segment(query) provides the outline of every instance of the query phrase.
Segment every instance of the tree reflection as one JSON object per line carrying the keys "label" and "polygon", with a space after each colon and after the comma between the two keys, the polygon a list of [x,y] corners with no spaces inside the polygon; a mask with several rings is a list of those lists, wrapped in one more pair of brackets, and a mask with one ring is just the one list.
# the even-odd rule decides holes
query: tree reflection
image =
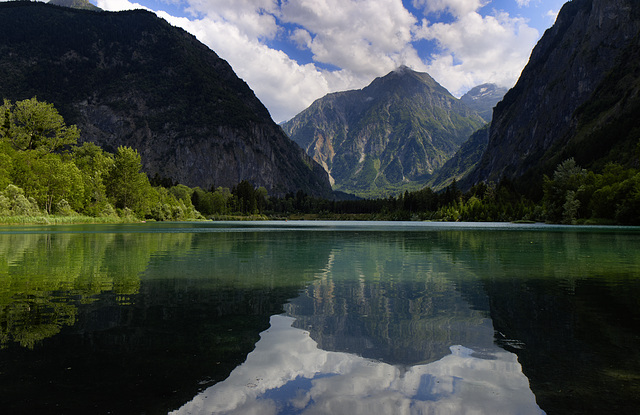
{"label": "tree reflection", "polygon": [[11,341],[31,349],[41,341],[58,333],[65,326],[72,326],[76,321],[79,306],[97,301],[100,295],[108,292],[115,294],[116,304],[127,305],[140,289],[140,273],[145,270],[151,256],[158,251],[178,250],[193,235],[187,234],[176,234],[160,240],[148,234],[118,234],[110,233],[89,235],[82,233],[40,233],[36,234],[0,234],[0,347],[4,348]]}

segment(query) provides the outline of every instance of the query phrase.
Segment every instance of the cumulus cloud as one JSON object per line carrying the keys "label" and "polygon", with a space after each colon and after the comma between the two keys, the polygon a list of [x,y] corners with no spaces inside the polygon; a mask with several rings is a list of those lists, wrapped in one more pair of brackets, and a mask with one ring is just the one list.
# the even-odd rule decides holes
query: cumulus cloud
{"label": "cumulus cloud", "polygon": [[418,37],[436,41],[442,51],[432,55],[427,67],[430,74],[453,93],[461,93],[482,82],[493,82],[505,86],[510,86],[514,84],[527,61],[531,50],[539,37],[538,31],[528,26],[524,18],[512,18],[507,13],[499,12],[483,17],[474,10],[461,16],[451,23],[438,23],[430,24],[425,18],[421,27],[417,32]]}
{"label": "cumulus cloud", "polygon": [[127,0],[97,0],[96,5],[100,8],[107,11],[115,11],[126,10],[143,9],[150,10],[150,9],[138,3],[133,3]]}
{"label": "cumulus cloud", "polygon": [[283,1],[281,9],[281,19],[287,23],[292,23],[303,27],[314,35],[309,48],[317,62],[330,64],[353,72],[355,76],[362,76],[371,79],[384,71],[388,72],[395,68],[402,58],[411,54],[412,29],[417,22],[415,17],[405,9],[400,0],[370,0],[365,2],[352,0],[299,0],[295,1]]}
{"label": "cumulus cloud", "polygon": [[552,22],[554,22],[556,21],[559,10],[548,10],[545,16]]}
{"label": "cumulus cloud", "polygon": [[[241,0],[157,0],[183,8],[187,17],[177,17],[156,9],[158,15],[192,33],[231,65],[239,76],[245,80],[269,110],[275,121],[280,122],[289,119],[308,106],[316,99],[330,92],[364,87],[376,77],[381,76],[402,65],[427,72],[454,94],[460,95],[475,85],[485,82],[494,82],[507,86],[514,84],[539,35],[524,19],[511,17],[505,13],[497,11],[488,16],[479,15],[479,9],[487,4],[487,0],[412,0],[414,8],[423,10],[428,19],[446,12],[451,15],[450,23],[433,23],[408,11],[401,0]],[[97,0],[97,5],[107,11],[146,7],[127,0]],[[302,50],[312,59],[301,62],[274,47],[274,42],[288,42],[295,49]],[[414,42],[424,39],[437,43],[438,50],[430,54],[417,50]]]}
{"label": "cumulus cloud", "polygon": [[413,3],[414,7],[418,8],[422,8],[428,13],[448,12],[455,16],[461,16],[477,10],[484,5],[488,1],[474,0],[414,0]]}
{"label": "cumulus cloud", "polygon": [[275,414],[284,407],[289,407],[302,414],[333,413],[377,415],[402,412],[431,413],[503,413],[542,414],[515,355],[498,348],[485,352],[485,358],[476,356],[473,350],[460,345],[450,346],[451,354],[431,363],[405,368],[363,358],[353,354],[320,350],[308,332],[291,327],[294,319],[286,316],[272,316],[270,328],[261,334],[261,338],[244,363],[236,368],[227,379],[205,390],[172,414]]}

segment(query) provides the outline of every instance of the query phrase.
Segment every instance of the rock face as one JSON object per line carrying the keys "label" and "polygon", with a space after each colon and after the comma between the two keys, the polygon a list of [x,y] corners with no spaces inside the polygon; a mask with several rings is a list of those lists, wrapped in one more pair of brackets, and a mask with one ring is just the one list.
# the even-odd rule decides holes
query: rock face
{"label": "rock face", "polygon": [[326,172],[316,163],[273,122],[267,110],[245,83],[237,77],[229,65],[191,35],[148,12],[139,10],[114,13],[69,9],[38,3],[0,3],[0,96],[13,101],[34,97],[53,103],[69,124],[78,124],[83,140],[92,141],[112,152],[122,145],[131,146],[140,152],[144,169],[149,175],[172,179],[184,184],[208,189],[213,186],[231,187],[244,179],[256,186],[264,186],[272,196],[302,190],[312,195],[330,197],[331,189]]}
{"label": "rock face", "polygon": [[[624,103],[630,99],[637,100],[637,87],[638,73],[623,74],[619,68],[637,69],[638,34],[640,29],[640,3],[634,0],[573,0],[563,6],[553,27],[547,30],[531,54],[530,60],[517,83],[495,108],[487,148],[478,166],[464,181],[467,186],[480,181],[498,181],[503,178],[515,179],[527,174],[547,172],[564,159],[582,152],[583,162],[590,163],[610,153],[612,143],[591,143],[588,147],[574,141],[579,131],[599,129],[617,124],[621,108],[626,108],[625,118],[638,118],[637,110]],[[632,90],[618,91],[618,95],[609,95],[608,101],[602,101],[608,90],[616,86],[613,76],[620,80],[627,75],[636,80],[625,82]],[[585,112],[585,105],[591,108],[588,117]],[[602,120],[597,126],[591,122],[596,119]]]}
{"label": "rock face", "polygon": [[455,155],[444,164],[432,177],[428,182],[428,186],[437,191],[441,190],[453,183],[453,180],[460,181],[476,167],[482,156],[486,148],[489,135],[489,123],[482,128],[471,135],[469,139],[459,148]]}
{"label": "rock face", "polygon": [[474,87],[459,99],[470,108],[475,111],[487,122],[491,122],[493,109],[498,102],[502,100],[508,89],[492,83],[487,83]]}
{"label": "rock face", "polygon": [[402,67],[374,81],[363,89],[330,94],[314,102],[311,106],[283,125],[284,130],[330,173],[333,181],[334,189],[363,196],[380,196],[401,191],[408,188],[416,189],[424,186],[433,172],[443,165],[469,136],[485,123],[479,115],[453,96],[427,74],[416,72],[406,67]]}

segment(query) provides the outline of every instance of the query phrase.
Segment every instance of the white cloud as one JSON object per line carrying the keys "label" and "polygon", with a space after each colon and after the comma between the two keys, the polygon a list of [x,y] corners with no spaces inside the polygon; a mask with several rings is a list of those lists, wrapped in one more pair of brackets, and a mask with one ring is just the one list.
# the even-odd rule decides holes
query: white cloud
{"label": "white cloud", "polygon": [[138,3],[133,3],[126,0],[97,0],[96,5],[100,8],[107,11],[134,10],[132,9],[142,9],[151,10],[146,7]]}
{"label": "white cloud", "polygon": [[370,0],[366,1],[346,0],[298,0],[282,2],[280,19],[284,22],[296,24],[304,28],[313,36],[309,48],[317,62],[333,65],[351,72],[357,77],[365,77],[371,80],[376,76],[390,71],[399,65],[401,60],[411,56],[412,30],[418,20],[403,7],[401,0]]}
{"label": "white cloud", "polygon": [[480,83],[491,81],[508,87],[514,84],[527,61],[531,50],[539,36],[538,31],[528,26],[526,20],[519,18],[513,18],[503,12],[494,12],[494,15],[482,16],[474,11],[463,15],[451,23],[440,23],[430,24],[425,19],[421,28],[417,33],[418,37],[436,41],[443,51],[434,55],[428,65],[428,70],[432,76],[452,92],[459,94]]}
{"label": "white cloud", "polygon": [[[478,12],[487,0],[413,0],[414,6],[428,13],[450,13],[454,18],[452,23],[431,23],[426,20],[420,21],[404,7],[401,0],[235,0],[163,0],[169,4],[181,4],[190,17],[175,17],[159,10],[158,15],[192,33],[231,65],[236,73],[247,82],[277,122],[285,121],[304,109],[316,99],[330,92],[364,87],[376,77],[383,75],[403,64],[420,71],[426,71],[453,93],[459,95],[477,84],[490,81],[509,86],[515,82],[538,36],[538,32],[528,26],[525,20],[497,12],[492,16],[482,17]],[[274,40],[289,41],[312,56],[313,62],[304,64],[268,45]],[[441,50],[426,61],[421,59],[412,42],[421,39],[434,40]],[[144,7],[126,0],[97,0],[97,5],[106,10],[119,10]],[[324,67],[335,67],[340,69],[328,70]]]}
{"label": "white cloud", "polygon": [[529,4],[531,0],[516,0],[518,6],[523,7],[529,6]]}
{"label": "white cloud", "polygon": [[413,3],[414,7],[418,8],[422,8],[428,13],[435,13],[448,12],[455,16],[462,16],[477,10],[489,1],[473,0],[414,0]]}
{"label": "white cloud", "polygon": [[[403,368],[345,353],[320,350],[308,332],[291,327],[294,318],[282,316],[272,316],[270,328],[261,334],[261,338],[244,363],[236,368],[227,379],[203,391],[172,414],[276,414],[278,406],[289,406],[304,414],[330,413],[371,415],[395,413],[503,413],[542,414],[516,356],[497,347],[487,353],[489,359],[475,357],[473,350],[459,345],[450,346],[451,354],[428,364]],[[298,392],[294,395],[280,394],[286,401],[276,402],[269,393],[287,385]]]}
{"label": "white cloud", "polygon": [[294,41],[300,49],[311,49],[312,39],[311,34],[307,30],[301,29],[297,29],[290,35],[290,39]]}

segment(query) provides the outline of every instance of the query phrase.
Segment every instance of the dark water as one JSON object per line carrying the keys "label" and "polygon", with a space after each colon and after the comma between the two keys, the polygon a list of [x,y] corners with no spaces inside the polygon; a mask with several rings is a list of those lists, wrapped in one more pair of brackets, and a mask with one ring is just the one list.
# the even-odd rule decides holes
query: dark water
{"label": "dark water", "polygon": [[0,228],[0,411],[4,414],[397,414],[497,414],[638,413],[640,401],[640,228],[557,227],[540,225],[312,222],[191,223]]}

